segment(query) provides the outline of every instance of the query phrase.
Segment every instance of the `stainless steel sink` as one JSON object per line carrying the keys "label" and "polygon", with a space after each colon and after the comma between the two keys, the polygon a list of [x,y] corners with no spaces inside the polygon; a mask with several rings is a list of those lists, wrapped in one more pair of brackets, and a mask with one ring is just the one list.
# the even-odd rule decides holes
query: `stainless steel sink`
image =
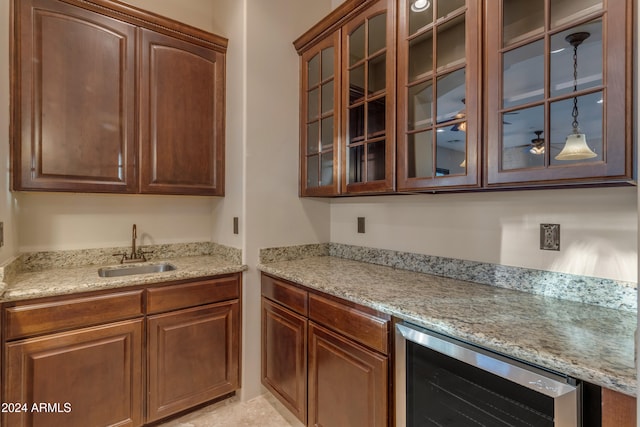
{"label": "stainless steel sink", "polygon": [[160,263],[129,265],[123,265],[98,268],[98,275],[101,277],[117,277],[122,276],[144,274],[164,272],[176,270],[175,266],[166,262],[160,262]]}

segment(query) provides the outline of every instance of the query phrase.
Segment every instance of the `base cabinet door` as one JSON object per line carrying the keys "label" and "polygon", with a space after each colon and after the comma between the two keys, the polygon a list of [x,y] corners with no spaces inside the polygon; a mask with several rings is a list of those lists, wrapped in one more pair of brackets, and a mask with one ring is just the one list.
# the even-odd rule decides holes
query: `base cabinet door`
{"label": "base cabinet door", "polygon": [[328,427],[341,426],[360,426],[379,427],[388,426],[388,384],[387,380],[388,358],[361,346],[309,321],[308,361],[309,365],[308,378],[309,384],[308,395],[308,426]]}
{"label": "base cabinet door", "polygon": [[12,342],[5,346],[4,397],[7,405],[14,405],[12,411],[3,413],[3,426],[55,427],[120,426],[135,427],[143,424],[142,385],[142,351],[143,319],[132,320]]}
{"label": "base cabinet door", "polygon": [[302,422],[306,424],[307,392],[307,319],[262,297],[262,384],[269,390]]}
{"label": "base cabinet door", "polygon": [[227,302],[186,309],[148,317],[147,330],[148,360],[148,387],[147,422],[154,421],[234,391],[239,387],[239,302],[235,300]]}

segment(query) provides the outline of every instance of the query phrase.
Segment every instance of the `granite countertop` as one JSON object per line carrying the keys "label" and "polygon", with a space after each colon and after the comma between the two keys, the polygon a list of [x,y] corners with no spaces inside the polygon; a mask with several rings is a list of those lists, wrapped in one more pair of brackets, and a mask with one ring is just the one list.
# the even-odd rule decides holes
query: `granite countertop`
{"label": "granite countertop", "polygon": [[341,298],[368,306],[429,329],[473,343],[552,370],[630,395],[635,396],[637,385],[634,357],[635,351],[634,334],[636,327],[636,313],[608,308],[459,280],[329,256],[318,256],[296,260],[262,263],[258,267],[261,271]]}
{"label": "granite countertop", "polygon": [[240,257],[218,250],[211,250],[211,244],[205,243],[193,246],[183,245],[171,245],[170,249],[159,246],[147,263],[167,262],[176,266],[175,270],[165,272],[114,277],[99,277],[97,268],[107,266],[117,266],[118,262],[112,256],[114,249],[87,251],[68,251],[28,254],[23,255],[4,266],[0,266],[0,270],[4,270],[4,278],[0,276],[0,281],[4,287],[0,300],[3,302],[77,293],[82,292],[156,283],[234,273],[246,270],[246,266],[241,263]]}

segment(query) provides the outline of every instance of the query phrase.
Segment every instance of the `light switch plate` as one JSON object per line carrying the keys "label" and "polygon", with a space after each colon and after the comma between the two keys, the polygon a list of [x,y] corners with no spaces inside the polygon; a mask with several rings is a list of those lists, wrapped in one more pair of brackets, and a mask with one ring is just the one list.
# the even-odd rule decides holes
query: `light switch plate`
{"label": "light switch plate", "polygon": [[540,224],[540,250],[549,250],[560,251],[560,224]]}

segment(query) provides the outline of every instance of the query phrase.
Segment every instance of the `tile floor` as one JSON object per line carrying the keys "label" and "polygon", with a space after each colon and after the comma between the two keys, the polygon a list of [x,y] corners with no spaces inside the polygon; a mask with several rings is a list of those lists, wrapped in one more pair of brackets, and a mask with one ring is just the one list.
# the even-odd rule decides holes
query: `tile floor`
{"label": "tile floor", "polygon": [[159,425],[156,427],[265,427],[299,427],[303,425],[285,410],[279,402],[268,393],[242,403],[237,396],[223,401],[219,402]]}

